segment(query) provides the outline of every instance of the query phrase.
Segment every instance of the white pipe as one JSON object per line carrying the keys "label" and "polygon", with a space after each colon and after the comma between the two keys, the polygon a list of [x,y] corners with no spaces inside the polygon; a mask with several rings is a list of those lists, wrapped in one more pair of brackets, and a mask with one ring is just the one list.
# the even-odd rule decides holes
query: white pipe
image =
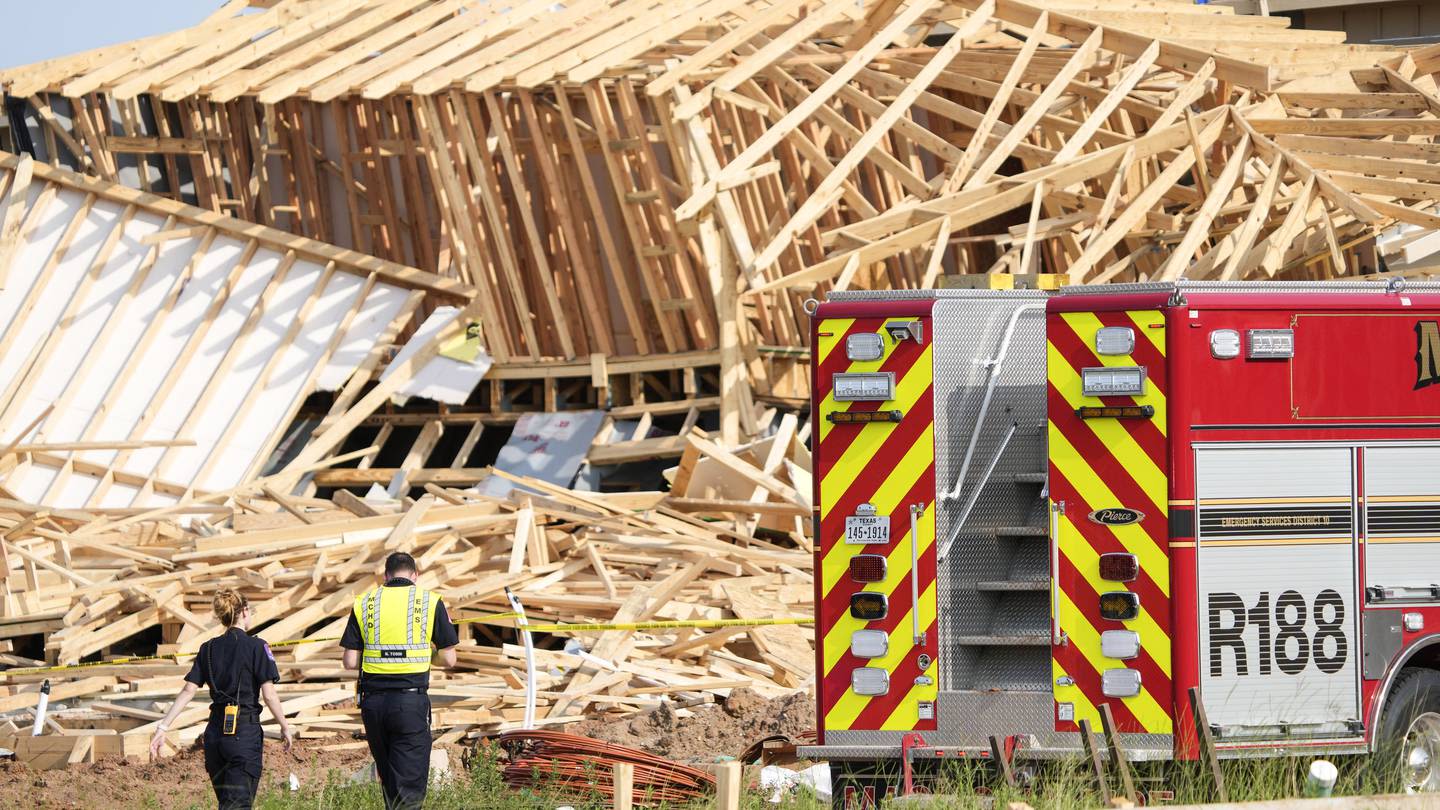
{"label": "white pipe", "polygon": [[946,501],[958,499],[970,465],[981,428],[987,415],[998,375],[998,369],[1003,366],[1007,358],[1014,331],[1022,314],[1032,311],[1044,311],[1046,305],[1042,302],[1023,305],[1016,308],[1012,311],[995,358],[987,362],[989,375],[982,401],[959,473],[950,491],[941,496],[941,501]]}
{"label": "white pipe", "polygon": [[532,635],[527,628],[528,624],[523,605],[518,597],[506,587],[505,592],[513,610],[517,615],[517,629],[525,649],[526,663],[525,703],[523,725],[524,729],[534,729],[536,702],[536,668]]}
{"label": "white pipe", "polygon": [[49,679],[44,681],[39,694],[38,704],[35,713],[34,722],[32,730],[32,736],[40,736],[44,728],[51,688]]}
{"label": "white pipe", "polygon": [[1306,798],[1321,798],[1330,797],[1338,776],[1338,768],[1328,760],[1320,759],[1311,763],[1303,793]]}

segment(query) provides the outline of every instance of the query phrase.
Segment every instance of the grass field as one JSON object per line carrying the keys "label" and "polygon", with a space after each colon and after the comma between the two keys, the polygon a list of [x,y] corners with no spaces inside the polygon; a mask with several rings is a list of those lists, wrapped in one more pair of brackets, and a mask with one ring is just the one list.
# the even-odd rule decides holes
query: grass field
{"label": "grass field", "polygon": [[[543,788],[515,792],[504,787],[496,761],[478,758],[455,778],[431,788],[426,807],[441,810],[480,808],[499,810],[553,810],[564,805],[580,810],[609,810],[605,796],[563,796]],[[1092,775],[1082,762],[1053,763],[1037,773],[1030,789],[997,789],[992,792],[999,808],[1014,800],[1026,801],[1038,810],[1086,810],[1103,806]],[[1228,761],[1223,765],[1231,801],[1291,798],[1302,794],[1309,758]],[[377,785],[347,785],[344,774],[336,772],[329,783],[295,792],[265,791],[256,800],[258,810],[359,810],[383,806]],[[1174,790],[1176,803],[1196,803],[1216,800],[1208,772],[1195,763],[1135,763],[1142,788]],[[1341,771],[1334,795],[1369,795],[1400,792],[1399,774],[1387,773],[1367,757],[1342,757],[1335,760]],[[987,808],[992,798],[975,789],[995,784],[993,778],[982,767],[961,765],[942,776],[938,791],[949,797],[935,806],[963,810]],[[757,790],[746,797],[745,810],[779,807],[783,810],[821,810],[829,805],[810,796],[789,796],[779,805],[769,804]],[[703,801],[695,805],[674,807],[670,810],[698,810],[711,804]],[[210,806],[210,795],[197,797],[195,808]]]}

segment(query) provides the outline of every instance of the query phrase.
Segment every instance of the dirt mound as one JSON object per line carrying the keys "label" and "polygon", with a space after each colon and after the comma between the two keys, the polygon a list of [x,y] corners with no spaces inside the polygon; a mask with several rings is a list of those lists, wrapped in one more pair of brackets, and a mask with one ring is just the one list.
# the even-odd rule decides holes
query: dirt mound
{"label": "dirt mound", "polygon": [[691,717],[678,717],[668,704],[625,721],[598,719],[583,722],[566,728],[567,732],[643,750],[679,761],[710,762],[721,756],[738,756],[752,743],[767,736],[784,735],[795,738],[815,728],[815,704],[809,693],[797,692],[785,697],[768,700],[747,689],[736,689],[722,703],[693,708]]}

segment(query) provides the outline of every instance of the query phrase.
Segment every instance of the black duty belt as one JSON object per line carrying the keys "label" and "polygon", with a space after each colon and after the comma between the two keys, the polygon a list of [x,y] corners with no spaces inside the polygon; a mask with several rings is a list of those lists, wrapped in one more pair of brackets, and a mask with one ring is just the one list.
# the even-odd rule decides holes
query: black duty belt
{"label": "black duty belt", "polygon": [[378,688],[362,690],[360,694],[363,697],[374,694],[401,693],[415,693],[426,694],[428,689],[417,687],[411,687],[409,688]]}

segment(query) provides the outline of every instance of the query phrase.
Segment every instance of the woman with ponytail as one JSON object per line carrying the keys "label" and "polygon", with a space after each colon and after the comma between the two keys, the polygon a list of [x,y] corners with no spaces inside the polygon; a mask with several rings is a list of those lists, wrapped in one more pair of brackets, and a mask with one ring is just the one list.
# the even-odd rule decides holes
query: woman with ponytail
{"label": "woman with ponytail", "polygon": [[215,594],[212,605],[215,615],[225,627],[224,634],[201,645],[182,691],[164,718],[158,724],[151,745],[152,756],[157,757],[169,727],[201,687],[208,686],[211,701],[210,716],[203,737],[205,764],[221,810],[248,810],[252,805],[262,770],[263,735],[260,723],[260,697],[278,722],[287,753],[291,748],[294,735],[284,715],[274,686],[279,676],[273,655],[265,642],[248,634],[252,614],[244,596],[232,588],[222,588]]}

